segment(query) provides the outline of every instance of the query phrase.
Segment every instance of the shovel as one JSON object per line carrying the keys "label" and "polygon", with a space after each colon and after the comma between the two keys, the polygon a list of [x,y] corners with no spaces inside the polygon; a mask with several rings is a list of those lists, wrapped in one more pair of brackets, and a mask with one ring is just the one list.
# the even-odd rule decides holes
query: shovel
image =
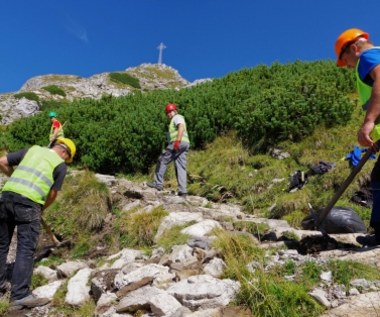
{"label": "shovel", "polygon": [[40,250],[35,254],[34,261],[38,262],[44,258],[46,258],[55,250],[53,249],[66,246],[70,246],[71,242],[70,240],[61,241],[56,237],[52,231],[50,226],[47,224],[43,218],[41,218],[41,223],[44,229],[49,237],[52,241],[53,245],[46,246]]}
{"label": "shovel", "polygon": [[378,151],[380,144],[380,140],[378,140],[367,150],[365,154],[361,159],[358,165],[354,168],[335,194],[326,207],[318,214],[311,208],[311,213],[314,219],[315,227],[325,235],[327,235],[324,229],[321,228],[321,225],[336,203],[347,188],[351,183],[355,177],[361,170],[364,165],[368,160],[370,156]]}
{"label": "shovel", "polygon": [[42,217],[41,220],[41,222],[44,229],[54,244],[55,247],[59,247],[64,246],[70,243],[70,240],[62,241],[59,240],[52,231],[50,227],[45,221]]}

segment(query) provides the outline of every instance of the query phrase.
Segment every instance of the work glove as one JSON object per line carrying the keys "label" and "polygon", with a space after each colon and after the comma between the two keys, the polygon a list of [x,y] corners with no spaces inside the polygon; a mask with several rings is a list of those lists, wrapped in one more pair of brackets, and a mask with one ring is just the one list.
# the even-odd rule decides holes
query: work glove
{"label": "work glove", "polygon": [[177,140],[174,142],[173,149],[176,153],[179,149],[181,141]]}

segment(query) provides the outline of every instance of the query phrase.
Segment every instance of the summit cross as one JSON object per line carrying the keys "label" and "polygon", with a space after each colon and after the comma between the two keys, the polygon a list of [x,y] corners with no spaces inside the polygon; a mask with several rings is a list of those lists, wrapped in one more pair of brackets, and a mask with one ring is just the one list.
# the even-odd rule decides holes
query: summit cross
{"label": "summit cross", "polygon": [[163,50],[167,47],[164,45],[165,44],[161,42],[159,46],[156,48],[160,51],[159,52],[158,64],[162,64],[162,54]]}

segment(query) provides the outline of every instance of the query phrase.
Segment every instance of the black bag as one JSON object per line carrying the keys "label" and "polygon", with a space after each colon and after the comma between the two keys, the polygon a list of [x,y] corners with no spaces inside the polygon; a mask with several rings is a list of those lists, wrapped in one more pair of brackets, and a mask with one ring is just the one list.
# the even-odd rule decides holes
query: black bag
{"label": "black bag", "polygon": [[[329,234],[348,233],[366,233],[367,229],[364,223],[353,209],[345,207],[334,207],[322,222],[319,229]],[[303,219],[302,224],[303,229],[308,230],[312,230],[317,229],[313,215],[309,215]]]}
{"label": "black bag", "polygon": [[308,175],[324,174],[334,167],[335,167],[335,165],[334,163],[330,163],[323,161],[319,161],[319,163],[315,165],[310,166],[310,171],[309,169]]}
{"label": "black bag", "polygon": [[308,175],[305,173],[299,170],[298,170],[291,176],[288,191],[290,191],[296,188],[299,189],[300,189],[307,183],[308,179]]}
{"label": "black bag", "polygon": [[350,200],[351,201],[365,207],[372,208],[373,202],[373,196],[371,191],[365,188],[362,188],[354,193]]}

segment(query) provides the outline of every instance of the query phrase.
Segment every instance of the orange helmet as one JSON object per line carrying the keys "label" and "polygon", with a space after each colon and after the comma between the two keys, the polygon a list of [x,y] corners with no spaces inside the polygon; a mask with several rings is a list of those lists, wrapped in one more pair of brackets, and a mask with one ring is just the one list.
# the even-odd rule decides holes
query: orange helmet
{"label": "orange helmet", "polygon": [[169,103],[167,104],[165,109],[166,113],[170,113],[171,111],[175,111],[177,110],[177,106],[176,105],[172,103]]}
{"label": "orange helmet", "polygon": [[340,34],[335,43],[335,51],[337,58],[337,66],[342,67],[347,65],[345,63],[341,58],[342,51],[348,46],[346,45],[352,43],[360,37],[364,37],[365,39],[369,39],[369,34],[359,29],[353,28],[345,30],[343,33]]}

